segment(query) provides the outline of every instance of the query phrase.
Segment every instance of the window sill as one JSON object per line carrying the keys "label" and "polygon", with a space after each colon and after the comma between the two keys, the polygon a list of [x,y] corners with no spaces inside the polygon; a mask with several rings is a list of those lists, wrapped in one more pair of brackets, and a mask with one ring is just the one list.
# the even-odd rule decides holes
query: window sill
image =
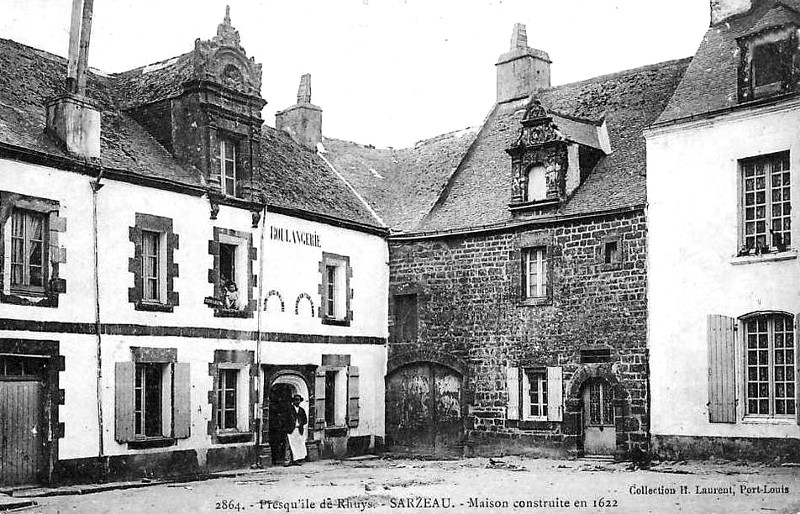
{"label": "window sill", "polygon": [[253,312],[246,310],[224,309],[214,309],[214,317],[227,318],[253,318]]}
{"label": "window sill", "polygon": [[795,416],[781,417],[758,417],[748,416],[742,419],[742,424],[765,425],[795,425],[797,422]]}
{"label": "window sill", "polygon": [[341,326],[350,326],[350,321],[347,319],[340,319],[324,317],[322,319],[322,324],[326,325]]}
{"label": "window sill", "polygon": [[623,269],[623,262],[617,262],[615,263],[602,263],[597,266],[597,271],[601,272],[614,271],[618,271]]}
{"label": "window sill", "polygon": [[735,256],[731,258],[730,263],[733,265],[737,265],[758,263],[765,262],[774,262],[795,259],[798,257],[798,252],[796,249],[792,249],[781,252],[767,253],[759,255],[755,255]]}
{"label": "window sill", "polygon": [[165,304],[153,302],[140,301],[135,304],[135,310],[143,311],[156,312],[173,312],[173,306],[169,304]]}
{"label": "window sill", "polygon": [[520,301],[519,304],[521,306],[539,306],[548,305],[552,304],[552,299],[548,297],[537,297],[533,298],[526,298]]}
{"label": "window sill", "polygon": [[0,303],[26,306],[43,307],[58,307],[58,294],[44,295],[25,292],[12,291],[10,294],[0,293]]}
{"label": "window sill", "polygon": [[215,442],[219,444],[242,443],[252,441],[253,437],[253,432],[225,431],[220,431],[215,434],[216,440]]}
{"label": "window sill", "polygon": [[325,437],[342,437],[347,435],[348,430],[347,426],[341,425],[343,426],[333,426],[325,428]]}
{"label": "window sill", "polygon": [[172,446],[176,444],[177,440],[171,437],[162,437],[151,437],[133,440],[128,442],[128,449],[141,449],[162,448]]}
{"label": "window sill", "polygon": [[557,206],[561,201],[557,198],[553,199],[548,199],[508,204],[509,209],[513,212],[521,211],[545,209],[550,207]]}
{"label": "window sill", "polygon": [[549,421],[545,419],[537,420],[527,419],[529,420],[520,420],[518,423],[518,428],[521,430],[551,430],[555,428],[561,422],[555,422]]}

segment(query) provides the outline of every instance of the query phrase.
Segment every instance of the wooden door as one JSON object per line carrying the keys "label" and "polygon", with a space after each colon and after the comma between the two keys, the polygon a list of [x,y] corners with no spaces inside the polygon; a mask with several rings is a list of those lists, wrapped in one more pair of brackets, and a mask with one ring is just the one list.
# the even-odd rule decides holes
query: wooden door
{"label": "wooden door", "polygon": [[42,469],[44,449],[42,402],[43,398],[42,392],[43,388],[41,381],[0,381],[0,484],[5,486],[37,483]]}
{"label": "wooden door", "polygon": [[601,379],[595,379],[586,383],[584,387],[583,398],[584,411],[583,415],[584,423],[584,454],[589,455],[613,455],[616,449],[616,435],[613,406],[611,395],[611,389],[606,381]]}
{"label": "wooden door", "polygon": [[433,363],[414,363],[395,370],[387,379],[386,398],[386,421],[387,443],[391,451],[403,453],[424,454],[443,456],[460,456],[462,451],[463,419],[461,408],[462,400],[462,378],[458,373],[446,367]]}

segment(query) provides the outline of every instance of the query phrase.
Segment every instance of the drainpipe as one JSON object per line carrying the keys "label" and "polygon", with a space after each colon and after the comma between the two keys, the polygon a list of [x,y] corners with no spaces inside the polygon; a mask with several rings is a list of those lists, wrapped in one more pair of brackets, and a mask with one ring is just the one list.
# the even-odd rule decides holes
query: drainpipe
{"label": "drainpipe", "polygon": [[103,465],[101,477],[103,480],[107,475],[107,463],[104,459],[104,434],[102,392],[102,337],[100,311],[99,258],[97,200],[98,192],[104,186],[100,182],[103,175],[103,168],[101,167],[96,179],[90,182],[92,190],[92,224],[94,263],[93,267],[95,300],[96,366],[96,382],[97,422],[99,431],[98,444],[98,456]]}
{"label": "drainpipe", "polygon": [[[259,247],[259,263],[257,295],[257,329],[256,352],[256,399],[261,398],[262,390],[261,361],[262,331],[262,307],[264,280],[263,274],[265,257],[264,248],[264,239],[266,223],[267,208],[266,202],[262,210],[261,221],[261,229]],[[256,449],[256,467],[260,467],[260,453],[263,417],[263,398],[256,406],[256,435],[255,439]]]}

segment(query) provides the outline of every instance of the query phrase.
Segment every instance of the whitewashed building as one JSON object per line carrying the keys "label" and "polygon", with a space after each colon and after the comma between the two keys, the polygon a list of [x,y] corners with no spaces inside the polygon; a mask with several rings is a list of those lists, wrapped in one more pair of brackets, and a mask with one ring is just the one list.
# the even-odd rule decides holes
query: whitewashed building
{"label": "whitewashed building", "polygon": [[[292,116],[279,117],[283,132],[263,125],[260,65],[246,55],[227,14],[214,39],[197,42],[193,51],[165,61],[112,76],[86,70],[85,54],[72,53],[74,62],[0,38],[0,416],[3,422],[0,485],[172,475],[204,472],[279,459],[269,412],[289,395],[301,393],[309,416],[307,441],[310,457],[361,453],[381,445],[384,432],[384,378],[386,366],[388,255],[384,225],[317,152],[322,110],[310,104],[310,79],[304,77]],[[235,282],[238,294],[225,293],[229,282]]]}
{"label": "whitewashed building", "polygon": [[797,372],[800,271],[797,248],[797,210],[791,208],[800,194],[800,100],[798,34],[800,27],[800,2],[789,0],[713,0],[710,27],[666,110],[646,134],[649,238],[649,337],[652,396],[652,437],[656,451],[666,457],[719,457],[800,460],[800,376]]}

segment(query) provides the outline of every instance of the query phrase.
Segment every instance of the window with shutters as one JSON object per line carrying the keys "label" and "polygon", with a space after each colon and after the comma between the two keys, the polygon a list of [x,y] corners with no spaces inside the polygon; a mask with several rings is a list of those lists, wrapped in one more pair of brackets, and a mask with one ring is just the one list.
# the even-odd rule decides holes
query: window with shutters
{"label": "window with shutters", "polygon": [[506,372],[508,395],[507,419],[515,419],[523,421],[562,421],[563,411],[563,387],[562,368],[558,366],[524,368],[507,365]]}
{"label": "window with shutters", "polygon": [[255,430],[252,405],[254,396],[252,376],[256,373],[254,363],[254,352],[241,350],[214,350],[214,361],[208,366],[214,389],[207,392],[213,418],[208,425],[208,433],[214,443],[238,443],[251,441]]}
{"label": "window with shutters", "polygon": [[174,280],[178,275],[178,267],[174,260],[174,252],[178,247],[178,236],[173,233],[173,224],[171,218],[136,213],[134,226],[129,228],[129,239],[134,245],[133,257],[129,259],[129,271],[133,274],[134,286],[128,289],[128,302],[133,303],[136,310],[171,312],[179,302],[179,297],[173,286]]}
{"label": "window with shutters", "polygon": [[190,422],[190,380],[188,363],[177,362],[177,349],[131,347],[133,360],[129,362],[117,362],[115,366],[115,436],[117,441],[132,443],[131,447],[144,448],[166,444],[173,444],[169,440],[188,437]]}
{"label": "window with shutters", "polygon": [[66,282],[59,278],[59,266],[66,262],[66,251],[57,245],[59,233],[66,230],[66,220],[58,217],[59,203],[51,200],[29,197],[13,193],[0,192],[0,225],[3,229],[0,239],[0,302],[50,307],[58,306],[58,294],[66,292]]}
{"label": "window with shutters", "polygon": [[315,396],[315,428],[320,429],[355,427],[359,425],[359,368],[355,366],[320,366],[316,373]]}
{"label": "window with shutters", "polygon": [[417,294],[404,294],[393,296],[394,314],[394,324],[393,329],[395,341],[401,342],[404,341],[412,341],[417,339],[418,317],[418,309]]}
{"label": "window with shutters", "polygon": [[353,293],[350,287],[352,273],[349,257],[324,252],[320,265],[321,281],[319,285],[319,290],[321,297],[321,302],[319,312],[323,324],[349,326],[353,316],[350,305],[350,301]]}
{"label": "window with shutters", "polygon": [[755,416],[794,417],[796,413],[796,364],[793,322],[791,316],[780,314],[769,314],[748,318],[743,321],[744,330],[746,365],[746,415]]}
{"label": "window with shutters", "polygon": [[741,180],[741,228],[739,256],[752,255],[784,251],[792,247],[791,214],[791,176],[789,162],[789,151],[740,160]]}

